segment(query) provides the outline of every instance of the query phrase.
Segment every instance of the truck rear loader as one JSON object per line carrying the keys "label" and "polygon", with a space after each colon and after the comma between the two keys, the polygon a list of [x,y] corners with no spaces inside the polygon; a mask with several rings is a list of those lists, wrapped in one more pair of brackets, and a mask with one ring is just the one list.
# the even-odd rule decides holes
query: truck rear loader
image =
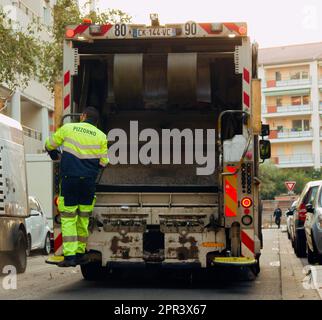
{"label": "truck rear loader", "polygon": [[[87,249],[92,262],[81,267],[85,279],[94,279],[106,269],[144,267],[151,265],[167,268],[191,269],[212,268],[218,265],[250,266],[257,275],[262,243],[258,172],[260,161],[269,157],[270,145],[259,140],[262,132],[261,119],[261,92],[260,82],[257,78],[257,45],[250,42],[246,23],[197,23],[192,21],[181,24],[160,25],[157,15],[151,15],[151,26],[128,24],[115,24],[97,25],[88,20],[77,26],[67,26],[64,50],[63,104],[65,121],[76,121],[76,116],[87,106],[95,106],[101,114],[100,127],[108,136],[110,164],[98,177],[95,209],[92,215]],[[58,262],[62,254],[62,237],[59,221],[59,213],[56,209],[54,220],[55,254]],[[163,138],[167,137],[171,147],[167,149],[163,139],[155,140],[154,133]],[[58,166],[55,165],[56,194],[59,190]]]}

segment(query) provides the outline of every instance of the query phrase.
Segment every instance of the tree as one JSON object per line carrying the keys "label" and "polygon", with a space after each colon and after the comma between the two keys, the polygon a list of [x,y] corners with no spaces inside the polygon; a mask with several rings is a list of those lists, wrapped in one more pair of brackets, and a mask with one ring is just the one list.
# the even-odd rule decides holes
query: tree
{"label": "tree", "polygon": [[286,181],[296,181],[296,185],[294,190],[295,194],[300,194],[307,183],[313,180],[322,180],[322,171],[311,169],[279,169],[273,164],[269,162],[260,166],[260,178],[262,182],[261,187],[261,198],[264,200],[269,200],[273,199],[277,196],[288,193],[285,184]]}
{"label": "tree", "polygon": [[41,51],[41,46],[35,35],[35,29],[31,26],[24,30],[14,27],[13,22],[7,18],[7,15],[0,6],[0,85],[4,85],[8,86],[10,90],[14,90],[17,87],[26,87],[31,77],[36,77],[37,71],[37,67]]}
{"label": "tree", "polygon": [[90,18],[95,23],[101,24],[122,22],[126,23],[130,22],[131,18],[129,15],[120,10],[110,9],[108,11],[100,13],[98,12],[91,12],[88,14],[83,14],[79,9],[75,0],[58,0],[54,8],[54,23],[52,28],[50,31],[53,38],[53,42],[43,44],[40,68],[40,80],[53,92],[56,82],[62,77],[63,67],[63,44],[65,33],[65,27],[68,25],[77,25],[81,23],[84,18]]}

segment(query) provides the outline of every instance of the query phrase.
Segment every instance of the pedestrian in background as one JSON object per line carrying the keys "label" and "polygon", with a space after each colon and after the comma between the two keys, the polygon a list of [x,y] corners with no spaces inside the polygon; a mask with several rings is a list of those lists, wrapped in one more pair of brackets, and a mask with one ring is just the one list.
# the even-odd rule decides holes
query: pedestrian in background
{"label": "pedestrian in background", "polygon": [[280,229],[281,219],[282,214],[282,210],[280,208],[276,208],[274,212],[275,222],[278,227],[278,229]]}

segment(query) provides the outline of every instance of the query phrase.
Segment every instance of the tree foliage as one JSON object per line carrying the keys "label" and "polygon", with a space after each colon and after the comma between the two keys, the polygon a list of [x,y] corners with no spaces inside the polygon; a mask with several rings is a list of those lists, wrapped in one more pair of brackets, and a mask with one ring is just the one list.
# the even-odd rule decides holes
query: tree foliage
{"label": "tree foliage", "polygon": [[322,171],[311,169],[281,169],[277,168],[274,164],[270,163],[266,163],[260,166],[260,178],[262,182],[261,187],[261,198],[264,200],[269,200],[273,199],[277,196],[288,193],[285,184],[286,181],[296,181],[296,186],[294,192],[299,195],[302,191],[305,185],[309,182],[313,180],[322,180]]}
{"label": "tree foliage", "polygon": [[63,62],[63,44],[65,33],[65,27],[68,25],[78,25],[84,18],[88,18],[92,19],[93,23],[101,24],[123,22],[125,23],[130,22],[131,18],[129,15],[121,11],[122,10],[110,9],[102,13],[96,12],[91,12],[88,14],[82,14],[77,5],[75,0],[58,0],[54,8],[54,23],[51,32],[53,43],[44,43],[41,58],[40,78],[52,92],[56,82],[62,76]]}
{"label": "tree foliage", "polygon": [[26,86],[31,78],[36,76],[38,68],[38,60],[41,49],[41,45],[35,34],[35,27],[30,26],[24,31],[16,27],[10,19],[7,19],[7,16],[0,6],[0,85],[6,84],[11,90],[18,86],[22,87]]}
{"label": "tree foliage", "polygon": [[[88,14],[84,14],[79,9],[76,0],[58,0],[54,8],[53,18],[54,22],[52,27],[45,26],[35,20],[31,22],[27,28],[16,28],[16,24],[8,18],[8,14],[4,13],[0,5],[0,85],[6,84],[9,88],[13,90],[17,87],[26,87],[32,78],[38,78],[40,82],[44,83],[49,90],[54,91],[55,83],[62,77],[63,61],[63,43],[66,25],[78,25],[85,18],[91,18],[94,23],[103,23],[130,22],[131,17],[120,10],[110,9],[104,12],[92,12]],[[47,32],[52,36],[52,41],[48,42],[41,41],[37,34],[43,31]]]}

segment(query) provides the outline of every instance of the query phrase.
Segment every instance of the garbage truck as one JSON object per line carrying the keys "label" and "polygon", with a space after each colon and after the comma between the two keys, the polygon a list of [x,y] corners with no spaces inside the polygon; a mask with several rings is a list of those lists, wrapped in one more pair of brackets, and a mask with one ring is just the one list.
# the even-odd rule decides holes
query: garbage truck
{"label": "garbage truck", "polygon": [[[259,273],[262,242],[258,170],[260,162],[270,157],[270,144],[263,138],[269,134],[269,128],[261,124],[261,85],[257,75],[257,59],[258,45],[249,40],[246,23],[198,23],[193,21],[161,25],[157,14],[151,14],[151,25],[118,23],[99,25],[86,18],[80,25],[66,27],[64,47],[63,102],[63,122],[75,122],[85,106],[93,106],[100,111],[100,129],[107,133],[110,162],[97,179],[95,208],[91,220],[87,248],[90,263],[81,266],[83,277],[88,280],[97,278],[109,270],[120,268],[128,269],[151,266],[169,269],[210,269],[219,266],[249,267],[255,274]],[[62,235],[60,225],[60,214],[56,209],[54,214],[55,262],[62,260]],[[59,191],[59,163],[55,167],[56,195]]]}

